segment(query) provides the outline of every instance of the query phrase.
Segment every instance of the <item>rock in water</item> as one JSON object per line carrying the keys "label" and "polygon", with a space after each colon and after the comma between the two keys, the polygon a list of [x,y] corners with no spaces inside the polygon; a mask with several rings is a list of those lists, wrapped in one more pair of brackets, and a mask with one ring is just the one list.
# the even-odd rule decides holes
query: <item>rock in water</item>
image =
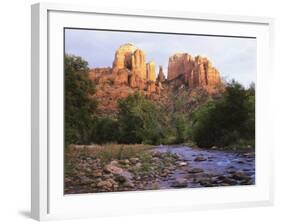
{"label": "rock in water", "polygon": [[187,180],[183,178],[180,178],[176,179],[174,183],[173,182],[172,187],[178,188],[182,188],[187,187]]}
{"label": "rock in water", "polygon": [[244,173],[240,171],[236,171],[238,172],[233,173],[231,177],[236,180],[248,180],[251,178]]}
{"label": "rock in water", "polygon": [[197,156],[194,160],[194,161],[201,162],[201,161],[205,161],[208,159],[203,156]]}
{"label": "rock in water", "polygon": [[204,170],[200,168],[194,168],[190,170],[189,169],[188,173],[193,173],[191,174],[200,173],[204,172]]}
{"label": "rock in water", "polygon": [[187,164],[187,162],[179,162],[179,166],[186,166]]}

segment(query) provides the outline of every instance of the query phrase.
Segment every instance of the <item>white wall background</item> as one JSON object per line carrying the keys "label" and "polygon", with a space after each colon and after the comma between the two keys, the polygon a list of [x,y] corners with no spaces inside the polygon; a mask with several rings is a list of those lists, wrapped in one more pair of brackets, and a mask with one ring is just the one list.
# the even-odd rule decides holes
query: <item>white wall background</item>
{"label": "white wall background", "polygon": [[[29,218],[30,198],[30,4],[37,2],[29,0],[2,0],[0,8],[0,113],[0,223],[31,223],[36,222]],[[278,0],[231,0],[227,1],[223,0],[176,0],[168,1],[160,0],[156,1],[148,0],[135,1],[131,0],[72,0],[66,1],[59,0],[55,2],[67,2],[113,8],[118,7],[141,9],[155,9],[230,14],[276,17],[275,36],[275,78],[274,95],[270,96],[275,107],[272,113],[276,121],[268,131],[272,133],[272,140],[275,144],[275,194],[276,198],[274,207],[268,207],[216,210],[187,212],[183,213],[159,214],[144,216],[135,216],[108,218],[101,218],[96,220],[62,221],[57,223],[112,223],[119,224],[132,223],[136,224],[143,223],[225,223],[231,224],[244,223],[280,223],[281,219],[281,190],[281,176],[279,172],[281,168],[281,154],[279,144],[281,133],[281,106],[280,93],[281,77],[279,63],[281,56],[281,14]]]}

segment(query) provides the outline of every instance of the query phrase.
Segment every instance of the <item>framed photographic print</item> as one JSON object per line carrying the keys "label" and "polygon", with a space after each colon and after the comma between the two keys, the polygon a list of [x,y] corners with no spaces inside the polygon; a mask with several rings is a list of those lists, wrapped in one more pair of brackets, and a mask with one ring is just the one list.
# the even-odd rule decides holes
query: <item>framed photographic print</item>
{"label": "framed photographic print", "polygon": [[267,96],[273,75],[271,61],[273,19],[269,18],[219,15],[179,12],[98,9],[90,7],[41,3],[32,5],[32,217],[38,220],[160,212],[213,208],[254,206],[271,204],[273,200],[273,189],[272,149],[269,128],[271,110]]}

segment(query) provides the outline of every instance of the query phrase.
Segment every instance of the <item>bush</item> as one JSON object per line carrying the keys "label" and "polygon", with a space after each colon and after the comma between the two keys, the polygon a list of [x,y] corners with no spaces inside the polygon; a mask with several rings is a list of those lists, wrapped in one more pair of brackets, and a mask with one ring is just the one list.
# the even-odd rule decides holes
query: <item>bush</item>
{"label": "bush", "polygon": [[240,84],[234,81],[233,81],[227,85],[225,91],[220,99],[216,101],[210,101],[195,112],[193,118],[194,119],[193,126],[193,137],[198,146],[202,147],[221,146],[227,146],[238,142],[242,140],[251,140],[253,143],[255,134],[254,131],[255,122],[254,99],[255,92],[253,87],[247,90]]}
{"label": "bush", "polygon": [[94,121],[93,119],[93,115],[97,107],[97,101],[89,99],[89,94],[94,94],[95,90],[95,86],[92,82],[88,77],[88,71],[87,62],[80,57],[69,55],[65,55],[64,65],[65,67],[65,144],[84,144],[89,143],[92,135],[92,129]]}
{"label": "bush", "polygon": [[189,137],[189,132],[188,134],[189,129],[188,126],[188,122],[184,115],[178,115],[174,120],[175,124],[176,134],[176,142],[174,143],[184,143]]}
{"label": "bush", "polygon": [[101,143],[116,142],[118,137],[118,123],[117,121],[113,119],[108,117],[104,117],[97,120],[95,128],[94,138],[96,141],[94,142],[101,144]]}
{"label": "bush", "polygon": [[137,92],[132,95],[130,95],[126,98],[119,101],[118,105],[120,110],[118,117],[120,135],[119,142],[124,143],[137,143],[154,144],[160,144],[163,137],[163,122],[161,118],[160,108],[150,101],[146,99],[138,92]]}

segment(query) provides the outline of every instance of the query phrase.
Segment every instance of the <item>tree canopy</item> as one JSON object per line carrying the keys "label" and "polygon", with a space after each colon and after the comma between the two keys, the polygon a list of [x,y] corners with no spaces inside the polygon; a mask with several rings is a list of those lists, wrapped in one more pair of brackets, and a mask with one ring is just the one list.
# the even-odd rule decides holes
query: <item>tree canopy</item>
{"label": "tree canopy", "polygon": [[194,140],[198,145],[203,147],[220,146],[230,145],[244,140],[253,143],[255,130],[254,131],[255,123],[255,102],[254,104],[255,90],[253,86],[247,90],[240,83],[233,81],[226,86],[226,89],[221,98],[217,100],[212,100],[200,107],[198,109],[194,114],[193,121],[193,134]]}
{"label": "tree canopy", "polygon": [[255,142],[255,87],[253,83],[248,89],[235,81],[226,84],[224,92],[217,97],[212,97],[203,92],[198,89],[196,91],[184,90],[183,94],[178,95],[170,100],[172,104],[166,108],[154,101],[148,99],[141,93],[137,91],[125,98],[118,101],[118,112],[113,116],[103,116],[97,113],[98,103],[93,96],[95,92],[95,85],[89,78],[89,72],[88,63],[80,57],[69,55],[65,55],[65,103],[64,107],[65,111],[65,144],[85,144],[96,143],[101,144],[111,142],[115,142],[129,144],[141,143],[150,144],[179,144],[187,142],[192,142],[196,144],[200,147],[210,147],[214,146],[223,147],[238,144],[248,144],[254,146]]}
{"label": "tree canopy", "polygon": [[65,103],[64,107],[65,111],[65,144],[82,144],[89,143],[91,136],[91,132],[93,125],[93,118],[95,111],[97,107],[97,102],[94,100],[89,98],[89,95],[95,93],[95,86],[93,82],[88,78],[88,63],[80,57],[69,55],[65,55],[64,65],[65,73]]}

